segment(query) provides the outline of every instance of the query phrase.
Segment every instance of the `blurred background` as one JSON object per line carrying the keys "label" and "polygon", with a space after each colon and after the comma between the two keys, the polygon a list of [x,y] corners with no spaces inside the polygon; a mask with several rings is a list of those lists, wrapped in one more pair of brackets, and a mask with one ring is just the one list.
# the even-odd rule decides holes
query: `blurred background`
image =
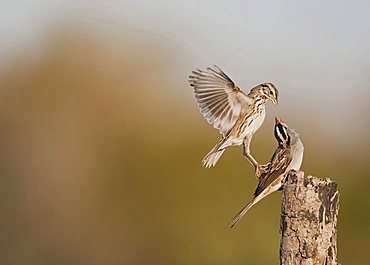
{"label": "blurred background", "polygon": [[279,257],[279,226],[281,193],[273,194],[254,207],[234,230],[226,225],[250,198],[257,184],[251,166],[243,157],[241,147],[228,149],[214,169],[201,168],[201,160],[220,138],[219,133],[202,118],[187,80],[191,70],[217,64],[245,91],[262,82],[272,81],[280,90],[280,104],[276,108],[269,104],[266,121],[252,140],[252,153],[260,162],[267,162],[276,147],[273,131],[273,116],[280,117],[299,132],[305,145],[305,155],[302,171],[320,177],[329,177],[340,183],[340,213],[338,223],[338,257],[341,264],[369,264],[370,208],[369,119],[370,79],[370,22],[369,1],[165,1],[100,1],[37,0],[31,1],[1,1],[0,13],[0,264],[277,264]]}

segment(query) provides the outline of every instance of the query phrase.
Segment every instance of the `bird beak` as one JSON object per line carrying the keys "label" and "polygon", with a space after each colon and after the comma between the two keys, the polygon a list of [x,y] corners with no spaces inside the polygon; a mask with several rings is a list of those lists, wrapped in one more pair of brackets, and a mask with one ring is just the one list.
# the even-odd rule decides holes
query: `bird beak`
{"label": "bird beak", "polygon": [[278,105],[278,99],[272,99],[272,101],[275,106]]}
{"label": "bird beak", "polygon": [[281,124],[282,122],[282,120],[276,117],[275,118],[275,125]]}

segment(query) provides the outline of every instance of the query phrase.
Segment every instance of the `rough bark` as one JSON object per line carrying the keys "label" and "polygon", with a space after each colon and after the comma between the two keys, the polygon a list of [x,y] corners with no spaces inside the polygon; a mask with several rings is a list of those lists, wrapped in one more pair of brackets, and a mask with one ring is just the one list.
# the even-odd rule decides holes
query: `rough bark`
{"label": "rough bark", "polygon": [[291,171],[287,176],[286,182],[283,188],[280,229],[280,264],[287,265],[307,265],[312,264],[333,265],[337,265],[337,233],[336,229],[339,206],[339,193],[337,189],[337,184],[329,179],[321,179],[310,176],[305,177],[303,172],[295,171]]}

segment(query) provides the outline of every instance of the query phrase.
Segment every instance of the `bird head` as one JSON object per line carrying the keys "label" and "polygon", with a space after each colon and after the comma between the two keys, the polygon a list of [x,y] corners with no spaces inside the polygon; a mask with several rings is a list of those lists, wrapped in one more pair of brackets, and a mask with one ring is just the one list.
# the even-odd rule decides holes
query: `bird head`
{"label": "bird head", "polygon": [[297,132],[293,129],[292,129],[285,123],[280,119],[276,117],[275,118],[275,124],[274,133],[275,137],[279,144],[285,147],[289,146],[299,138],[299,136]]}
{"label": "bird head", "polygon": [[275,106],[278,104],[278,91],[276,87],[271,83],[265,83],[260,85],[261,87],[261,92],[266,98],[271,100]]}

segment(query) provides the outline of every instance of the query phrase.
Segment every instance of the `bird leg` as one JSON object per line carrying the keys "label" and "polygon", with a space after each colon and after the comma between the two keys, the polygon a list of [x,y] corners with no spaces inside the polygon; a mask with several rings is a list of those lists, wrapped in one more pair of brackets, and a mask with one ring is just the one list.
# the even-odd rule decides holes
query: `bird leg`
{"label": "bird leg", "polygon": [[256,171],[256,176],[258,180],[259,177],[259,165],[258,163],[253,157],[250,153],[250,147],[251,137],[246,137],[243,142],[243,153],[247,160],[254,166]]}

